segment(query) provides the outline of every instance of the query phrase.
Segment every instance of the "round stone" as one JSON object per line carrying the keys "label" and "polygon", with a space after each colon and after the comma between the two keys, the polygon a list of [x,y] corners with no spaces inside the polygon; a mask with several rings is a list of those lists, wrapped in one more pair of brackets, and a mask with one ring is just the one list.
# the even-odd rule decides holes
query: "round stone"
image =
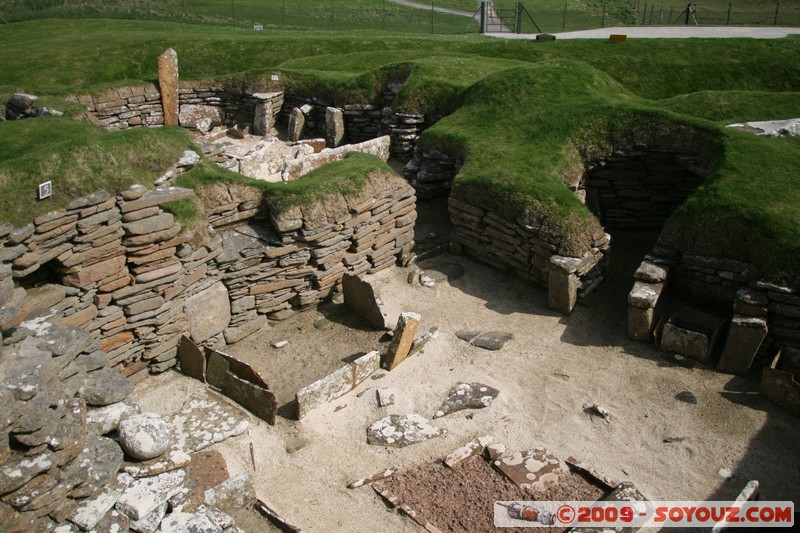
{"label": "round stone", "polygon": [[167,450],[170,446],[169,424],[161,417],[152,413],[146,413],[129,417],[120,422],[118,429],[120,445],[127,454],[134,458],[141,460],[148,460],[159,456]]}

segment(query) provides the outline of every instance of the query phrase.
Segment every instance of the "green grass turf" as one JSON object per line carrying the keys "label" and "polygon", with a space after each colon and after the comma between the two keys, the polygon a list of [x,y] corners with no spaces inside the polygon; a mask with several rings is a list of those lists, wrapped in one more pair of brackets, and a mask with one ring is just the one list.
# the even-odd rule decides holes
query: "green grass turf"
{"label": "green grass turf", "polygon": [[[223,79],[254,88],[267,82],[270,72],[281,71],[283,88],[341,104],[373,101],[387,82],[402,79],[406,82],[395,105],[402,110],[449,115],[422,136],[420,143],[466,157],[466,164],[455,183],[456,194],[526,217],[535,211],[550,215],[552,233],[567,238],[592,224],[589,212],[561,185],[561,175],[581,167],[583,154],[601,153],[611,130],[633,130],[657,126],[668,131],[705,131],[714,163],[712,177],[670,220],[664,230],[688,250],[736,256],[755,263],[772,276],[797,276],[800,267],[800,237],[795,229],[800,190],[800,142],[758,138],[723,129],[725,122],[800,117],[800,39],[764,40],[647,40],[615,45],[597,41],[523,42],[467,36],[409,36],[372,32],[334,33],[251,32],[149,21],[61,20],[0,26],[0,89],[5,96],[19,87],[54,102],[66,95],[155,80],[157,55],[170,45],[178,50],[183,79]],[[190,142],[182,131],[167,129],[108,134],[86,124],[51,119],[0,126],[0,148],[17,156],[0,162],[5,181],[23,182],[15,197],[28,197],[40,176],[53,176],[59,194],[85,194],[101,188],[113,189],[167,167]],[[4,216],[15,221],[57,204],[35,203],[22,210],[6,201]],[[243,179],[204,164],[187,179]],[[348,184],[348,168],[362,162],[350,159],[327,179]],[[150,149],[125,152],[124,145],[131,140]],[[70,170],[64,191],[59,191],[58,174]],[[308,195],[297,193],[286,201],[308,202]],[[78,160],[81,171],[71,170],[63,161]],[[96,161],[84,164],[88,151]]]}

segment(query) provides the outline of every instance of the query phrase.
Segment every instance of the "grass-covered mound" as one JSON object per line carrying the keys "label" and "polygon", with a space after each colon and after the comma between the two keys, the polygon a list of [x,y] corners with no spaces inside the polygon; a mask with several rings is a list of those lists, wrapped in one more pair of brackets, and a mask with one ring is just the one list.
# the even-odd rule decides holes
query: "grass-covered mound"
{"label": "grass-covered mound", "polygon": [[[549,232],[579,250],[599,225],[562,184],[563,175],[581,171],[584,160],[608,153],[609,146],[636,131],[699,135],[711,178],[668,222],[664,234],[683,249],[712,255],[733,256],[759,264],[765,275],[795,277],[800,269],[800,235],[792,231],[797,202],[799,149],[796,140],[761,139],[726,130],[721,126],[732,121],[780,119],[800,115],[800,39],[764,40],[643,40],[614,45],[598,41],[566,41],[547,44],[476,37],[406,37],[395,34],[369,33],[334,34],[244,33],[217,28],[136,21],[69,21],[0,25],[0,91],[26,90],[51,98],[155,80],[157,55],[170,45],[178,51],[182,79],[220,79],[248,89],[272,88],[321,97],[335,104],[377,102],[389,81],[405,81],[395,105],[398,110],[450,115],[422,136],[421,144],[465,157],[466,164],[455,183],[455,193],[518,217],[543,217]],[[297,185],[282,190],[286,202],[303,202],[316,187]],[[186,179],[242,179],[204,165]],[[66,121],[49,121],[53,141],[72,136]],[[123,132],[142,144],[167,142],[152,132]],[[138,148],[144,169],[157,167],[164,155],[150,159]],[[353,160],[330,171],[335,176],[361,161]],[[88,181],[83,192],[112,187]],[[281,72],[281,82],[271,85],[270,73]],[[185,137],[174,143],[175,153],[188,142]]]}

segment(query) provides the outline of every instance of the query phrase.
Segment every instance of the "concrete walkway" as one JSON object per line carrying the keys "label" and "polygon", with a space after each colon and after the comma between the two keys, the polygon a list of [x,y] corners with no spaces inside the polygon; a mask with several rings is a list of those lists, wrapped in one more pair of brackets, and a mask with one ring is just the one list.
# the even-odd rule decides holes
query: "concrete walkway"
{"label": "concrete walkway", "polygon": [[[448,14],[466,17],[470,18],[479,19],[479,1],[476,7],[476,11],[472,12],[458,10],[446,8],[433,7],[433,11],[440,13]],[[426,4],[407,0],[388,0],[393,3],[413,8],[426,10],[430,11],[432,9],[430,4]]]}
{"label": "concrete walkway", "polygon": [[[695,38],[741,38],[770,39],[783,38],[789,35],[800,35],[800,28],[780,27],[734,27],[730,26],[718,27],[690,26],[639,26],[635,27],[613,27],[589,30],[558,33],[554,33],[557,39],[608,39],[611,34],[625,34],[631,39],[658,38],[678,39]],[[537,34],[486,34],[495,37],[507,39],[535,39]]]}

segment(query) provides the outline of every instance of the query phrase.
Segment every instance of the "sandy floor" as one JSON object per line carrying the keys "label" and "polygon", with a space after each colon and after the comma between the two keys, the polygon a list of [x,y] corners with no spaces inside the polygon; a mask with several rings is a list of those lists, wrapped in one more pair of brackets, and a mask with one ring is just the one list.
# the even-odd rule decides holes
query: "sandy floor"
{"label": "sandy floor", "polygon": [[[350,394],[322,407],[299,422],[280,418],[274,427],[254,419],[249,433],[216,446],[227,455],[231,472],[253,471],[249,451],[251,441],[255,452],[255,475],[258,493],[288,519],[308,531],[412,531],[418,527],[388,509],[368,487],[348,491],[346,483],[394,465],[411,466],[439,458],[477,436],[491,434],[514,449],[542,445],[560,457],[576,456],[617,480],[630,480],[651,500],[732,499],[751,478],[762,483],[762,500],[800,500],[800,425],[795,418],[757,395],[758,377],[736,378],[701,367],[687,368],[672,363],[651,347],[625,338],[625,300],[633,270],[645,244],[617,238],[618,249],[631,249],[629,258],[617,256],[613,274],[591,301],[578,306],[571,317],[562,317],[546,309],[546,292],[501,275],[464,257],[439,256],[426,263],[461,263],[466,275],[450,282],[441,281],[432,288],[414,288],[407,283],[405,269],[390,269],[374,276],[383,296],[394,308],[421,313],[424,331],[436,325],[441,333],[425,350],[379,380],[368,380]],[[366,427],[384,415],[415,412],[431,418],[453,384],[458,381],[480,381],[502,391],[488,409],[456,413],[434,421],[448,435],[402,449],[387,449],[366,444]],[[146,411],[164,412],[177,408],[199,384],[172,371],[138,385],[136,396]],[[350,340],[340,339],[329,330],[307,327],[295,328],[296,336],[288,339],[296,348],[297,365],[320,356],[332,361],[352,355]],[[461,328],[503,330],[515,336],[501,351],[492,352],[473,347],[455,337],[454,332]],[[270,351],[269,343],[290,334],[266,329],[246,342]],[[372,390],[379,386],[392,389],[397,403],[387,408],[378,408]],[[585,404],[599,403],[612,413],[609,424],[584,412]],[[699,400],[695,406],[674,399],[682,391],[691,391]],[[307,439],[308,445],[290,455],[285,446]],[[723,468],[732,469],[737,477],[727,481],[718,473]],[[664,439],[677,437],[684,439],[666,444]],[[371,332],[377,349],[379,334]]]}

